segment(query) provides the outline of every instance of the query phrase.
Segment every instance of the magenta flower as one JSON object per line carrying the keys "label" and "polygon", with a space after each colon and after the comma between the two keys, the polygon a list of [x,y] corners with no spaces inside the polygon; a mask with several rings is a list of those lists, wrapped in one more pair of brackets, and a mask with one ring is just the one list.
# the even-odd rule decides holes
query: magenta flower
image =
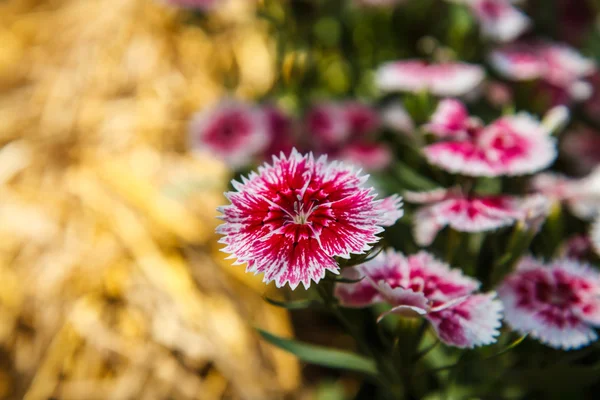
{"label": "magenta flower", "polygon": [[519,264],[516,271],[507,277],[498,289],[499,296],[505,308],[505,319],[510,326],[521,333],[529,335],[554,348],[576,349],[598,339],[593,327],[600,325],[600,275],[588,265],[573,260],[565,259],[554,260],[549,266],[531,258],[525,258]]}
{"label": "magenta flower", "polygon": [[315,141],[318,147],[326,147],[337,146],[349,139],[351,132],[350,120],[348,119],[343,106],[339,103],[322,103],[315,106],[308,112],[305,118],[306,129],[311,136]]}
{"label": "magenta flower", "polygon": [[504,195],[500,196],[483,196],[465,195],[457,189],[437,189],[429,192],[405,192],[405,199],[410,203],[425,204],[414,214],[414,235],[416,243],[422,246],[427,246],[431,244],[440,230],[447,226],[457,231],[464,232],[482,232],[492,230],[511,225],[517,221],[525,219],[527,210],[523,208],[523,202],[516,198]]}
{"label": "magenta flower", "polygon": [[578,217],[585,220],[590,220],[599,215],[600,215],[600,167],[598,167],[587,176],[579,179],[566,177],[558,174],[550,173],[545,173],[537,175],[533,178],[531,183],[533,190],[544,195],[553,201],[558,202],[565,203],[573,214]]}
{"label": "magenta flower", "polygon": [[586,234],[579,234],[570,237],[565,241],[561,247],[560,253],[562,257],[570,259],[577,260],[585,259],[591,253],[592,249],[592,241],[590,236]]}
{"label": "magenta flower", "polygon": [[436,165],[450,172],[473,176],[485,176],[520,175],[536,172],[550,165],[554,160],[557,153],[554,139],[549,135],[549,131],[531,116],[525,113],[503,117],[484,127],[481,121],[469,117],[465,106],[457,100],[447,99],[441,101],[429,124],[424,128],[446,140],[425,147],[423,151],[429,163]]}
{"label": "magenta flower", "polygon": [[381,143],[363,142],[354,142],[356,143],[351,143],[342,148],[340,152],[332,154],[332,157],[364,168],[370,171],[380,171],[388,167],[392,162],[393,158],[393,154],[390,148],[386,145]]}
{"label": "magenta flower", "polygon": [[225,236],[219,241],[227,246],[222,251],[232,254],[230,258],[237,258],[236,264],[247,263],[247,272],[264,273],[264,283],[274,281],[279,288],[288,283],[293,290],[301,282],[307,289],[312,281],[317,282],[324,277],[327,270],[337,273],[339,268],[334,257],[349,258],[351,254],[361,254],[369,250],[372,244],[379,240],[378,234],[383,230],[382,226],[389,218],[381,207],[381,201],[376,201],[372,189],[362,187],[367,178],[338,162],[327,162],[325,155],[315,160],[312,154],[302,155],[294,149],[289,156],[273,157],[273,165],[265,164],[240,182],[232,181],[235,191],[225,194],[232,204],[219,208],[225,223],[218,227],[217,232]]}
{"label": "magenta flower", "polygon": [[263,109],[267,122],[269,142],[267,147],[264,152],[265,158],[269,158],[274,155],[278,155],[282,152],[286,154],[290,153],[295,144],[294,122],[291,117],[275,106],[266,106]]}
{"label": "magenta flower", "polygon": [[567,93],[569,97],[576,101],[586,100],[591,94],[592,90],[590,85],[583,79],[595,73],[595,65],[593,61],[584,57],[574,49],[566,45],[539,41],[541,42],[519,43],[512,44],[492,52],[490,58],[492,64],[500,74],[509,79],[517,81],[540,79],[551,87],[557,88]]}
{"label": "magenta flower", "polygon": [[522,34],[530,25],[530,20],[524,13],[512,5],[510,0],[451,0],[455,2],[463,3],[469,7],[479,22],[483,35],[497,41],[504,42],[512,41]]}
{"label": "magenta flower", "polygon": [[342,104],[342,109],[349,126],[350,134],[354,137],[360,137],[375,132],[380,126],[379,114],[370,106],[359,102],[351,101]]}
{"label": "magenta flower", "polygon": [[252,106],[232,100],[226,100],[215,107],[198,113],[191,120],[188,139],[191,146],[194,151],[215,156],[223,160],[232,167],[239,167],[250,163],[252,159],[265,149],[269,140],[267,122],[262,112]]}
{"label": "magenta flower", "polygon": [[434,95],[445,97],[451,97],[465,95],[476,89],[481,83],[485,76],[484,70],[480,66],[463,63],[452,63],[430,64],[420,60],[402,60],[404,61],[389,62],[380,66],[376,74],[376,84],[382,91],[398,91],[415,93],[426,91]]}
{"label": "magenta flower", "polygon": [[335,294],[344,307],[366,307],[377,303],[388,302],[393,308],[379,318],[389,314],[397,314],[405,316],[423,316],[432,324],[441,341],[449,345],[464,348],[471,348],[495,342],[501,322],[502,305],[495,297],[495,293],[483,294],[473,294],[479,288],[479,282],[463,275],[459,269],[453,269],[424,251],[407,257],[400,253],[388,250],[367,263],[342,270],[344,277],[357,279],[363,277],[359,282],[350,284],[342,283],[336,285]]}

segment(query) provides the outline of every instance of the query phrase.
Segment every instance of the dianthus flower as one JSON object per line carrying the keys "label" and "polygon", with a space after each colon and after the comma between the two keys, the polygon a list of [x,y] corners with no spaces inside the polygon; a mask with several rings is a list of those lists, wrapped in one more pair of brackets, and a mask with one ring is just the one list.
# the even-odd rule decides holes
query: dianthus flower
{"label": "dianthus flower", "polygon": [[530,25],[530,20],[524,13],[512,5],[510,0],[451,0],[451,1],[467,5],[478,20],[483,35],[499,42],[508,42],[514,40],[526,30]]}
{"label": "dianthus flower", "polygon": [[380,66],[376,74],[376,84],[382,91],[396,91],[417,93],[425,91],[437,96],[448,97],[460,96],[470,93],[480,85],[485,76],[485,72],[480,66],[463,63],[451,63],[429,64],[420,60],[404,60],[402,61],[389,62]]}
{"label": "dianthus flower", "polygon": [[483,232],[514,224],[518,220],[525,219],[527,210],[522,206],[524,202],[514,197],[505,195],[497,196],[484,196],[466,195],[457,189],[438,189],[428,192],[405,192],[405,199],[410,203],[425,204],[422,208],[418,209],[414,216],[414,237],[417,244],[424,246],[431,245],[438,232],[446,226],[450,226],[454,230],[462,232]]}
{"label": "dianthus flower", "polygon": [[500,302],[495,299],[495,293],[481,294],[474,293],[479,287],[479,282],[463,275],[459,269],[453,269],[424,251],[408,256],[389,250],[364,264],[343,270],[343,276],[353,279],[364,278],[356,283],[338,283],[334,292],[344,307],[366,307],[376,303],[387,302],[393,307],[379,318],[389,314],[399,314],[405,316],[423,316],[431,323],[440,339],[446,344],[462,348],[470,348],[495,342],[500,324],[502,307]]}
{"label": "dianthus flower", "polygon": [[560,252],[561,256],[571,259],[576,260],[586,259],[588,255],[591,254],[593,244],[590,235],[584,234],[579,234],[570,237],[561,245]]}
{"label": "dianthus flower", "polygon": [[378,233],[382,232],[382,226],[388,222],[390,211],[381,206],[382,200],[376,200],[371,188],[362,187],[368,178],[338,162],[328,162],[325,156],[315,159],[312,154],[302,155],[294,149],[289,156],[273,157],[273,165],[265,164],[240,182],[232,181],[235,191],[225,194],[232,204],[219,208],[225,222],[216,229],[223,237],[219,241],[227,246],[222,250],[237,259],[236,264],[247,263],[247,272],[264,273],[264,282],[275,281],[277,288],[289,284],[293,290],[301,282],[307,289],[312,281],[317,282],[324,277],[327,270],[337,273],[339,268],[334,257],[349,258],[351,254],[361,254],[371,249],[371,245],[379,240]]}
{"label": "dianthus flower", "polygon": [[600,214],[600,167],[598,167],[588,175],[582,178],[569,178],[565,176],[553,173],[545,173],[537,175],[533,178],[531,184],[534,191],[543,194],[553,201],[565,203],[573,214],[582,219],[589,221]]}
{"label": "dianthus flower", "polygon": [[269,139],[267,121],[262,111],[250,105],[232,100],[227,100],[214,107],[198,113],[191,120],[188,139],[193,151],[210,154],[223,160],[232,167],[240,167],[247,164],[267,147]]}
{"label": "dianthus flower", "polygon": [[490,60],[495,69],[506,78],[517,81],[539,79],[554,88],[559,89],[567,93],[569,97],[576,101],[581,101],[590,97],[592,88],[584,79],[594,73],[595,65],[593,61],[584,57],[574,49],[564,44],[537,41],[529,42],[513,43],[491,53]]}
{"label": "dianthus flower", "polygon": [[554,348],[575,349],[584,346],[597,339],[597,335],[593,328],[600,325],[600,275],[588,265],[570,259],[558,259],[547,265],[531,258],[525,258],[519,264],[516,271],[505,278],[498,290],[499,296],[504,305],[506,322],[514,329],[521,333],[529,335]]}
{"label": "dianthus flower", "polygon": [[486,176],[490,177],[506,175],[512,176],[536,172],[550,165],[554,160],[557,154],[555,142],[547,129],[531,116],[525,113],[502,117],[485,127],[477,118],[470,118],[464,105],[459,100],[447,99],[440,102],[430,122],[423,127],[444,140],[425,147],[423,151],[429,163],[436,165],[450,172],[473,176]]}

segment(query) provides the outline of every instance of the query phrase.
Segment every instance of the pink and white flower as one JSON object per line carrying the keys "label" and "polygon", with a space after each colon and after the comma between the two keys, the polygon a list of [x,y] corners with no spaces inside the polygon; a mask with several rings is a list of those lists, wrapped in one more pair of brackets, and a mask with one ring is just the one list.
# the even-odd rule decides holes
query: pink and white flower
{"label": "pink and white flower", "polygon": [[431,244],[439,231],[448,226],[457,231],[464,232],[481,232],[493,230],[514,224],[518,220],[525,219],[527,210],[523,208],[523,202],[515,197],[507,196],[468,196],[456,189],[437,189],[429,192],[405,192],[405,198],[408,202],[425,205],[416,212],[413,218],[414,222],[414,236],[416,243],[422,246],[427,246]]}
{"label": "pink and white flower", "polygon": [[530,115],[525,113],[502,117],[486,127],[477,118],[470,118],[464,105],[457,100],[447,99],[441,101],[429,124],[425,125],[426,129],[445,140],[426,146],[423,151],[429,163],[436,165],[450,172],[473,176],[485,176],[489,177],[507,175],[512,176],[536,172],[550,165],[554,160],[557,153],[554,139],[549,134],[548,130]]}
{"label": "pink and white flower", "polygon": [[218,227],[217,232],[223,235],[219,242],[227,246],[222,250],[237,259],[236,264],[247,263],[247,272],[264,273],[264,282],[275,281],[277,288],[289,284],[293,290],[301,282],[307,289],[312,281],[317,282],[325,276],[327,270],[337,274],[339,268],[334,257],[349,258],[351,254],[361,254],[367,251],[379,240],[378,233],[382,232],[382,226],[390,217],[384,213],[371,188],[363,187],[367,177],[359,175],[356,171],[338,162],[328,162],[325,156],[315,159],[312,154],[302,155],[294,149],[289,156],[273,157],[273,165],[265,164],[240,182],[232,181],[235,191],[225,194],[232,204],[219,208],[225,223]]}
{"label": "pink and white flower", "polygon": [[592,225],[590,235],[591,242],[594,249],[599,256],[600,254],[600,217],[595,220],[595,221]]}
{"label": "pink and white flower", "polygon": [[585,234],[580,234],[569,237],[561,247],[560,253],[562,257],[577,260],[585,259],[591,253],[592,249],[592,241],[589,235]]}
{"label": "pink and white flower", "polygon": [[553,201],[558,202],[565,203],[573,214],[578,217],[585,220],[590,220],[599,215],[600,215],[600,167],[598,167],[587,176],[583,178],[576,179],[553,173],[545,173],[535,176],[532,180],[531,185],[533,190],[546,196]]}
{"label": "pink and white flower", "polygon": [[213,155],[223,160],[232,167],[239,167],[250,163],[252,159],[266,148],[269,138],[266,118],[260,110],[250,105],[232,100],[226,100],[214,107],[198,113],[192,118],[189,129],[188,139],[193,151]]}
{"label": "pink and white flower", "polygon": [[564,91],[575,101],[583,101],[591,96],[592,88],[584,79],[593,74],[596,69],[593,61],[584,57],[574,49],[564,44],[559,44],[539,41],[518,43],[512,44],[492,52],[490,57],[490,61],[497,71],[506,78],[517,81],[540,79],[546,83]]}
{"label": "pink and white flower", "polygon": [[554,348],[577,349],[598,339],[593,327],[600,326],[600,275],[588,265],[569,259],[558,259],[546,265],[532,258],[525,258],[519,264],[516,271],[508,276],[498,289],[499,297],[504,305],[505,319],[512,328],[523,334],[527,334]]}
{"label": "pink and white flower", "polygon": [[402,198],[397,195],[393,195],[383,199],[378,205],[379,210],[382,212],[382,220],[380,224],[385,227],[391,226],[395,224],[403,215],[402,204]]}
{"label": "pink and white flower", "polygon": [[380,171],[388,167],[392,162],[393,158],[393,154],[390,148],[386,145],[381,143],[363,142],[355,142],[344,146],[340,152],[331,155],[335,158],[362,167],[369,171]]}
{"label": "pink and white flower", "polygon": [[501,322],[502,305],[495,297],[495,293],[481,294],[474,293],[480,286],[479,282],[462,274],[460,270],[453,269],[424,251],[410,256],[405,256],[392,250],[388,250],[362,265],[344,269],[342,275],[349,278],[365,278],[356,283],[337,283],[334,293],[344,307],[366,307],[377,303],[388,302],[393,308],[379,318],[389,314],[396,314],[404,316],[423,316],[431,323],[441,341],[449,345],[464,348],[471,348],[495,342]]}
{"label": "pink and white flower", "polygon": [[413,134],[415,129],[414,123],[410,115],[400,102],[393,102],[382,110],[381,114],[382,124],[389,129],[395,132],[409,136]]}
{"label": "pink and white flower", "polygon": [[420,60],[405,60],[401,61],[389,62],[379,67],[376,74],[376,84],[382,91],[397,91],[417,93],[426,91],[434,95],[445,97],[453,97],[465,95],[475,90],[482,82],[485,76],[485,72],[480,66],[458,62],[452,63],[429,64]]}
{"label": "pink and white flower", "polygon": [[504,42],[512,41],[526,31],[530,25],[530,19],[521,11],[512,5],[510,0],[452,0],[455,2],[466,4],[472,11],[479,22],[483,35],[497,41]]}

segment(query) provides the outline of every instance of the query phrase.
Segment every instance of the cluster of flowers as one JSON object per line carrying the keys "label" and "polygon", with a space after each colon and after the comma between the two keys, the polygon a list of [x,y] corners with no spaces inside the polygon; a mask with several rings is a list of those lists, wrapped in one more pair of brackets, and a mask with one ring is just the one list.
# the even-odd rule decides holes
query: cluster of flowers
{"label": "cluster of flowers", "polygon": [[[232,184],[235,190],[226,194],[230,204],[219,209],[225,223],[218,228],[225,251],[238,264],[247,264],[248,272],[263,273],[265,282],[275,281],[276,287],[318,284],[327,272],[340,273],[339,260],[369,252],[386,226],[391,226],[403,215],[401,197],[395,195],[382,199],[366,184],[367,178],[358,168],[374,171],[386,169],[394,161],[395,153],[381,138],[382,127],[400,132],[419,146],[425,160],[433,167],[471,180],[478,177],[511,177],[535,174],[528,182],[529,192],[521,197],[507,194],[481,195],[467,185],[422,192],[404,192],[406,201],[420,205],[413,218],[415,243],[427,248],[445,226],[460,232],[484,232],[515,224],[535,235],[555,204],[565,203],[575,216],[590,222],[590,236],[574,238],[566,244],[565,255],[547,264],[527,256],[519,260],[514,271],[506,276],[493,293],[477,293],[480,283],[424,251],[408,256],[391,249],[360,265],[342,269],[342,275],[357,282],[336,284],[335,293],[341,304],[348,307],[366,307],[376,303],[388,303],[392,308],[386,314],[426,317],[444,343],[465,349],[495,342],[503,318],[514,330],[527,334],[554,348],[574,349],[597,339],[594,327],[600,326],[600,274],[580,257],[593,248],[600,252],[600,166],[581,179],[542,172],[557,158],[558,145],[552,134],[568,117],[568,106],[593,98],[595,64],[567,45],[534,39],[517,40],[530,26],[529,18],[508,0],[459,0],[471,9],[485,36],[503,44],[493,49],[486,58],[499,75],[510,82],[530,81],[535,93],[543,93],[554,107],[542,122],[526,112],[505,115],[489,123],[469,114],[468,100],[477,97],[487,87],[489,98],[510,102],[510,86],[487,82],[484,67],[460,62],[429,63],[419,60],[403,60],[382,64],[375,73],[375,84],[381,92],[397,92],[440,97],[437,107],[426,123],[416,128],[410,114],[397,103],[382,110],[356,101],[316,104],[298,121],[273,105],[259,106],[228,100],[195,116],[190,126],[190,144],[195,151],[214,154],[236,169],[273,157],[271,161]],[[361,1],[360,5],[390,5],[396,1]],[[592,166],[599,155],[592,150],[587,157]],[[576,143],[595,140],[581,133]]]}

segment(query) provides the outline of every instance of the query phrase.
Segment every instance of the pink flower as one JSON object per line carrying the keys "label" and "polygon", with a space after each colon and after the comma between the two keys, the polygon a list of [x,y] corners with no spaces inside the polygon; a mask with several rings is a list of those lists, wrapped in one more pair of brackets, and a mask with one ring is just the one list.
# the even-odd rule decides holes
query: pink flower
{"label": "pink flower", "polygon": [[395,224],[403,215],[402,204],[402,198],[397,195],[393,195],[383,199],[379,204],[378,208],[382,213],[382,220],[380,224],[385,227],[391,226]]}
{"label": "pink flower", "polygon": [[549,85],[565,92],[575,101],[581,101],[586,99],[592,94],[591,86],[583,80],[595,72],[595,65],[593,61],[584,57],[574,49],[566,45],[539,41],[541,42],[519,43],[512,44],[492,52],[490,58],[492,64],[500,74],[509,79],[519,81],[525,80],[540,79]]}
{"label": "pink flower", "polygon": [[388,302],[393,308],[379,318],[391,313],[406,316],[423,316],[430,321],[441,341],[449,345],[464,348],[471,348],[495,342],[501,322],[502,306],[493,293],[485,294],[473,294],[479,288],[479,282],[463,275],[459,269],[453,269],[424,251],[407,257],[400,253],[388,250],[367,263],[343,270],[343,276],[350,278],[365,277],[358,282],[350,284],[342,283],[336,285],[335,293],[343,306],[350,307],[366,307],[377,303]]}
{"label": "pink flower", "polygon": [[356,137],[366,135],[374,132],[379,129],[380,123],[379,116],[373,108],[363,103],[351,101],[353,102],[347,102],[342,104],[342,108],[349,126],[350,131],[352,136]]}
{"label": "pink flower", "polygon": [[584,178],[575,179],[552,173],[548,173],[540,174],[534,177],[531,183],[533,190],[546,196],[553,201],[566,203],[572,213],[578,217],[585,220],[590,220],[600,214],[600,167],[597,167],[594,171]]}
{"label": "pink flower", "polygon": [[505,310],[505,319],[512,328],[522,333],[527,334],[554,348],[561,348],[566,350],[579,348],[597,340],[597,335],[592,327],[600,325],[600,275],[589,266],[570,259],[555,260],[549,266],[531,258],[525,258],[519,264],[516,271],[507,277],[497,290]]}
{"label": "pink flower", "polygon": [[339,153],[333,153],[332,157],[364,168],[370,171],[380,171],[386,168],[392,163],[393,157],[393,153],[387,145],[379,143],[361,142],[347,144]]}
{"label": "pink flower", "polygon": [[480,232],[492,230],[511,225],[517,221],[525,218],[525,211],[522,207],[522,202],[516,198],[509,196],[468,196],[455,189],[438,189],[428,192],[405,192],[405,198],[409,203],[426,204],[416,212],[413,218],[414,222],[414,235],[416,243],[422,246],[427,246],[431,244],[438,232],[446,226],[450,226],[454,230],[462,232]]}
{"label": "pink flower", "polygon": [[484,79],[485,75],[484,70],[480,66],[463,63],[428,64],[419,60],[402,60],[404,61],[389,62],[380,66],[376,74],[376,84],[382,91],[400,91],[416,93],[423,91],[427,91],[434,95],[446,97],[451,97],[464,95],[476,89]]}
{"label": "pink flower", "polygon": [[561,142],[561,148],[573,163],[573,167],[579,172],[585,173],[589,173],[595,166],[600,165],[600,132],[594,130],[589,128],[580,128],[566,132]]}
{"label": "pink flower", "polygon": [[308,112],[305,118],[306,128],[308,132],[314,139],[318,146],[333,146],[338,145],[346,141],[349,137],[351,133],[350,121],[346,116],[345,111],[341,104],[335,103],[323,103],[315,106]]}
{"label": "pink flower", "polygon": [[232,167],[239,167],[250,163],[252,159],[266,148],[268,141],[268,132],[267,122],[262,112],[252,106],[232,100],[225,100],[213,108],[197,113],[191,120],[189,131],[189,142],[193,150],[213,155],[223,160]]}
{"label": "pink flower", "polygon": [[294,125],[292,119],[281,110],[274,106],[267,106],[263,108],[267,120],[268,128],[269,143],[264,153],[266,157],[270,157],[273,155],[278,155],[282,152],[289,155],[295,144],[294,135]]}
{"label": "pink flower", "polygon": [[590,237],[592,244],[593,247],[597,254],[600,255],[600,217],[596,219],[596,220],[592,225],[591,231],[590,233]]}
{"label": "pink flower", "polygon": [[550,136],[548,130],[532,117],[525,113],[503,117],[484,127],[480,120],[469,118],[466,108],[458,100],[442,100],[433,116],[431,122],[424,127],[446,140],[425,147],[423,151],[429,163],[436,165],[450,172],[473,176],[485,176],[520,175],[536,172],[550,165],[556,157],[555,141]]}
{"label": "pink flower", "polygon": [[459,2],[467,4],[479,21],[480,27],[483,35],[497,41],[504,42],[512,41],[522,34],[530,25],[530,20],[523,12],[513,6],[510,0],[460,0]]}
{"label": "pink flower", "polygon": [[265,164],[240,182],[231,182],[236,191],[225,194],[232,204],[219,208],[225,223],[219,226],[217,232],[225,236],[219,241],[227,246],[222,251],[231,254],[230,258],[237,258],[236,264],[247,263],[247,272],[264,273],[264,282],[275,281],[278,288],[288,283],[293,290],[301,282],[307,289],[312,281],[317,282],[324,277],[327,270],[337,273],[339,268],[334,257],[349,258],[351,254],[361,254],[369,250],[372,244],[379,240],[378,234],[389,217],[382,210],[371,189],[362,187],[367,178],[338,162],[327,162],[325,155],[315,160],[312,154],[302,155],[294,149],[290,156],[273,157],[273,165]]}

